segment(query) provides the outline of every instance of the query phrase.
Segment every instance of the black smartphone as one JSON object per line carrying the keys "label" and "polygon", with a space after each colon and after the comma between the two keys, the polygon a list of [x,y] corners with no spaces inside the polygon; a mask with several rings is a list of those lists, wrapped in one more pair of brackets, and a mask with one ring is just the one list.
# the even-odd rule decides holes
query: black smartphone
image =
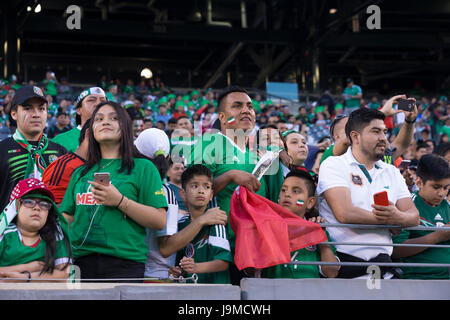
{"label": "black smartphone", "polygon": [[415,105],[414,100],[408,99],[403,99],[401,98],[397,100],[398,110],[402,110],[405,111],[410,112],[414,111],[414,107]]}

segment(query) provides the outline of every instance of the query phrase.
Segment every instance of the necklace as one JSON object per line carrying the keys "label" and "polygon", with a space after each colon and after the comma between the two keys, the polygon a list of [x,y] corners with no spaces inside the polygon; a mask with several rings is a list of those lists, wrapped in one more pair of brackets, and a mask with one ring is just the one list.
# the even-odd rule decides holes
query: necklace
{"label": "necklace", "polygon": [[115,161],[113,160],[117,160],[116,159],[112,159],[110,162],[105,165],[101,166],[100,165],[101,169],[104,169],[110,165]]}

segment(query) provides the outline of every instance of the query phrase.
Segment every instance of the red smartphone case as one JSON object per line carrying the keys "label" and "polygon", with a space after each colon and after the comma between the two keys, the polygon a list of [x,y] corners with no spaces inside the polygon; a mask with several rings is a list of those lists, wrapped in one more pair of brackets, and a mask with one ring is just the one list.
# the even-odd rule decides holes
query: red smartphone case
{"label": "red smartphone case", "polygon": [[383,191],[378,193],[377,193],[373,195],[374,199],[374,203],[377,205],[384,206],[388,206],[389,204],[388,196],[387,191]]}

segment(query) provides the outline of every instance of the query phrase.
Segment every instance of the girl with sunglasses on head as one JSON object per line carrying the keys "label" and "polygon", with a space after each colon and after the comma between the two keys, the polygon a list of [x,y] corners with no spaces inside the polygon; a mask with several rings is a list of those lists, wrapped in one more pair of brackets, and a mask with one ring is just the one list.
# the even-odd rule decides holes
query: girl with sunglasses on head
{"label": "girl with sunglasses on head", "polygon": [[[89,129],[89,143],[88,158],[86,164],[75,171],[72,177],[60,208],[71,224],[70,231],[75,262],[80,267],[82,279],[121,279],[128,278],[127,282],[143,282],[135,278],[143,278],[148,249],[145,242],[146,228],[160,230],[165,227],[167,202],[164,194],[161,178],[155,165],[149,160],[144,158],[134,146],[131,120],[123,107],[113,102],[105,102],[99,104],[93,112]],[[95,181],[95,173],[102,173],[105,178],[103,182]],[[115,282],[121,280],[109,280]]]}
{"label": "girl with sunglasses on head", "polygon": [[9,204],[0,216],[0,281],[23,282],[29,282],[33,280],[58,279],[68,279],[71,261],[71,252],[70,245],[67,235],[67,222],[60,213],[54,201],[54,195],[40,180],[29,178],[19,182],[13,190],[11,195]]}

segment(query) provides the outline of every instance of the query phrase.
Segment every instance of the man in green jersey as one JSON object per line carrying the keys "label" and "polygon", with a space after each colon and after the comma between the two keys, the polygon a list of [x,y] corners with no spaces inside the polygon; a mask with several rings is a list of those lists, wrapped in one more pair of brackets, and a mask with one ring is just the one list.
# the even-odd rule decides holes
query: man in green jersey
{"label": "man in green jersey", "polygon": [[343,91],[342,95],[345,101],[345,113],[347,114],[360,107],[360,100],[362,97],[362,89],[357,85],[355,85],[353,79],[349,78],[346,81],[347,85],[346,87]]}
{"label": "man in green jersey", "polygon": [[[191,163],[202,164],[212,171],[214,178],[214,193],[220,208],[229,214],[231,198],[234,191],[240,185],[265,197],[267,192],[264,180],[259,181],[252,173],[258,160],[256,154],[250,151],[247,145],[247,137],[255,126],[255,113],[251,99],[245,89],[236,86],[226,89],[218,98],[218,117],[221,127],[221,131],[213,134],[206,134],[196,142],[191,151]],[[227,226],[229,239],[232,253],[234,253],[235,241],[235,236],[231,227]],[[235,266],[231,266],[232,283],[239,284],[240,276],[234,277]]]}
{"label": "man in green jersey", "polygon": [[[450,186],[450,168],[447,160],[439,156],[433,154],[423,155],[418,164],[416,183],[420,190],[412,194],[413,201],[419,212],[420,216],[420,225],[431,227],[450,227],[450,206],[446,199]],[[404,247],[394,247],[393,258],[401,258],[403,262],[410,263],[431,263],[450,264],[450,249],[446,248]],[[412,230],[403,230],[398,236],[393,239],[395,243],[414,244],[431,244],[450,245],[450,230],[436,231]],[[406,267],[401,269],[403,269],[402,278],[407,279],[450,279],[449,272],[449,268],[442,268]]]}
{"label": "man in green jersey", "polygon": [[101,88],[97,87],[91,87],[81,92],[77,99],[76,106],[76,123],[77,127],[73,128],[73,129],[59,135],[52,139],[52,141],[58,144],[63,146],[70,152],[75,152],[78,147],[80,134],[81,129],[86,121],[91,117],[92,113],[97,105],[102,102],[106,102],[106,97],[105,93]]}

